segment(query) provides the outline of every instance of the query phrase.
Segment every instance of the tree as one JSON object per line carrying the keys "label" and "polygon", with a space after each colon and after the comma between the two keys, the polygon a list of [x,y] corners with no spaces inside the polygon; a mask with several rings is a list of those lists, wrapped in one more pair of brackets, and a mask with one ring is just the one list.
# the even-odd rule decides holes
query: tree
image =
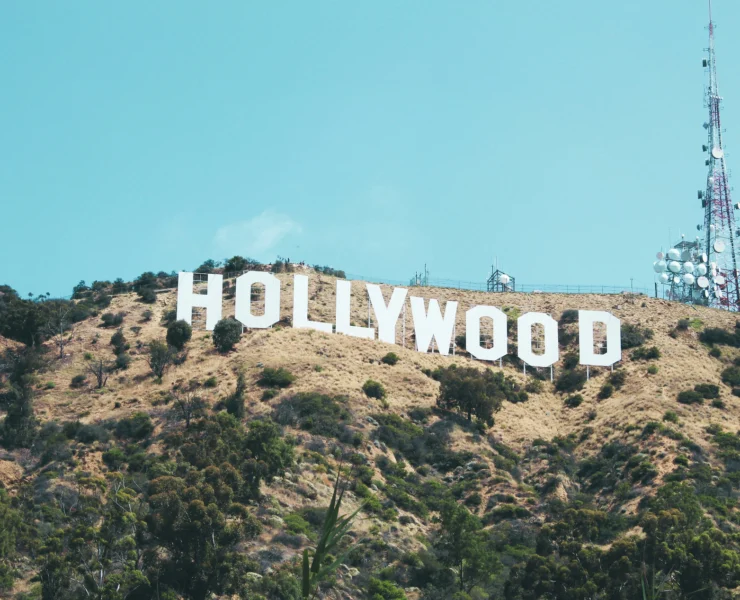
{"label": "tree", "polygon": [[130,348],[126,341],[122,328],[119,328],[112,336],[110,342],[111,346],[113,346],[114,355],[119,356],[126,352]]}
{"label": "tree", "polygon": [[467,593],[475,586],[488,584],[496,573],[501,569],[501,564],[487,540],[487,536],[479,519],[465,508],[452,501],[447,501],[441,512],[441,527],[434,544],[434,548],[442,564],[454,570],[457,578],[459,590]]}
{"label": "tree", "polygon": [[235,345],[239,342],[242,332],[243,327],[240,322],[233,318],[227,318],[219,320],[213,329],[213,341],[216,348],[219,352],[224,353],[231,351]]}
{"label": "tree", "polygon": [[37,424],[33,408],[35,372],[43,369],[45,365],[42,355],[37,350],[28,348],[18,352],[8,350],[0,358],[0,374],[6,374],[8,383],[7,388],[0,391],[0,406],[6,409],[6,416],[0,427],[0,438],[5,448],[30,447],[36,435]]}
{"label": "tree", "polygon": [[101,358],[94,358],[86,363],[87,371],[96,379],[96,389],[102,388],[106,385],[108,377],[114,366],[111,362]]}
{"label": "tree", "polygon": [[72,342],[73,327],[71,316],[74,304],[61,301],[57,301],[53,303],[47,303],[46,307],[48,314],[47,322],[44,329],[45,337],[51,340],[58,350],[58,359],[64,358],[64,349]]}
{"label": "tree", "polygon": [[501,409],[502,402],[506,399],[516,402],[521,400],[521,395],[514,380],[500,372],[495,373],[489,369],[482,372],[472,367],[462,368],[451,367],[446,369],[442,369],[440,375],[440,390],[436,405],[446,409],[456,409],[465,415],[469,421],[473,416],[490,426],[493,424],[493,414]]}
{"label": "tree", "polygon": [[242,257],[237,255],[225,261],[224,268],[225,273],[232,273],[242,271],[246,269],[248,265],[248,260]]}
{"label": "tree", "polygon": [[149,344],[149,355],[147,359],[149,365],[156,378],[161,379],[174,360],[174,354],[171,348],[166,343],[156,340]]}
{"label": "tree", "polygon": [[179,320],[169,324],[167,328],[166,340],[168,344],[178,350],[182,350],[186,344],[192,337],[192,327],[185,320]]}
{"label": "tree", "polygon": [[201,417],[205,412],[206,405],[202,398],[199,397],[192,394],[185,394],[187,395],[177,396],[174,403],[176,409],[182,420],[185,421],[186,429],[190,429],[191,420]]}
{"label": "tree", "polygon": [[224,405],[228,413],[235,416],[236,418],[241,419],[245,416],[244,396],[246,389],[246,379],[243,372],[239,372],[237,379],[236,388],[233,394],[232,394],[224,401]]}

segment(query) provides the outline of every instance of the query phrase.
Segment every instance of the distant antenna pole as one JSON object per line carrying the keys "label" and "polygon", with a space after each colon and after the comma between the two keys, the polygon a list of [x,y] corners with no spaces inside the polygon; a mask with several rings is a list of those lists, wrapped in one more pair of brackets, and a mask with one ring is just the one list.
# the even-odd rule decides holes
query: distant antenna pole
{"label": "distant antenna pole", "polygon": [[711,0],[709,0],[709,41],[708,56],[702,63],[708,70],[709,80],[706,102],[709,113],[709,119],[705,126],[707,130],[708,142],[703,148],[707,155],[708,174],[703,202],[705,212],[704,216],[705,254],[707,255],[709,284],[707,289],[710,306],[736,311],[740,309],[740,283],[738,274],[735,238],[736,234],[735,210],[730,197],[730,189],[723,142],[723,132],[721,122],[721,110],[722,98],[719,93],[717,73],[715,42],[715,27],[712,17]]}

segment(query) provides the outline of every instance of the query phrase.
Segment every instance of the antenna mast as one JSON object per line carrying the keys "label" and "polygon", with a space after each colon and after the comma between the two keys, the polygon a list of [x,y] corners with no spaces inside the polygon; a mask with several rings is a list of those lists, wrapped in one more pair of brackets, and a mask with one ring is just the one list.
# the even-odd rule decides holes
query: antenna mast
{"label": "antenna mast", "polygon": [[706,190],[703,195],[702,202],[705,212],[704,218],[705,252],[708,264],[708,285],[703,291],[709,305],[734,311],[740,310],[740,279],[737,267],[735,209],[731,202],[729,180],[725,159],[720,111],[722,102],[718,86],[715,45],[715,26],[712,19],[711,0],[709,0],[709,38],[708,57],[703,62],[704,67],[708,69],[709,83],[706,94],[706,106],[709,110],[709,120],[705,125],[709,141],[702,148],[708,154],[705,164],[708,168]]}

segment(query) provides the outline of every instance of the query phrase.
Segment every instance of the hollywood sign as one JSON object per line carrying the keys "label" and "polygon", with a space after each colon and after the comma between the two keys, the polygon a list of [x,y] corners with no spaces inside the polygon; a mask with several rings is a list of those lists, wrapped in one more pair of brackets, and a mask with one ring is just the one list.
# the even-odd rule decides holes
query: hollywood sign
{"label": "hollywood sign", "polygon": [[[294,280],[292,326],[372,340],[376,338],[387,343],[396,344],[396,326],[407,299],[408,289],[394,287],[388,303],[384,298],[380,286],[367,282],[366,287],[377,328],[352,325],[350,321],[351,303],[351,281],[336,279],[336,310],[335,323],[308,320],[308,276],[296,274]],[[270,273],[252,270],[236,278],[235,318],[248,328],[264,330],[280,321],[281,280]],[[619,319],[607,312],[579,310],[579,327],[580,365],[609,366],[621,360],[621,331]],[[497,307],[478,304],[465,312],[466,334],[466,349],[476,360],[497,361],[507,354],[507,315]],[[417,352],[428,353],[433,342],[441,355],[448,355],[453,341],[458,302],[447,301],[443,312],[437,299],[429,299],[427,308],[423,297],[409,296]],[[530,312],[517,318],[518,357],[527,365],[538,367],[550,367],[559,360],[558,323],[549,314]],[[191,323],[193,307],[206,308],[206,329],[211,331],[222,317],[223,275],[209,273],[206,294],[193,292],[193,272],[180,272],[178,278],[177,319]],[[261,315],[252,312],[252,290],[257,284],[264,287],[264,309]],[[594,330],[597,322],[606,328],[606,353],[597,352],[594,343]],[[493,321],[492,348],[481,345],[481,328],[484,317]],[[541,326],[544,336],[543,351],[535,352],[532,347],[532,330],[535,325]]]}

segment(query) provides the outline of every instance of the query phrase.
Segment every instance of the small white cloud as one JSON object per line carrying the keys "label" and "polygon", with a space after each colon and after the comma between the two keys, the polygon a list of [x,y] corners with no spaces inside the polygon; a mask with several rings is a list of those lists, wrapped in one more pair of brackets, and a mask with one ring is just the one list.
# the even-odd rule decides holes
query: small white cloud
{"label": "small white cloud", "polygon": [[301,226],[285,214],[277,213],[271,210],[267,210],[254,218],[226,225],[218,229],[214,238],[214,244],[218,251],[226,255],[239,255],[260,258],[264,258],[264,254],[273,249],[284,237],[301,232]]}

